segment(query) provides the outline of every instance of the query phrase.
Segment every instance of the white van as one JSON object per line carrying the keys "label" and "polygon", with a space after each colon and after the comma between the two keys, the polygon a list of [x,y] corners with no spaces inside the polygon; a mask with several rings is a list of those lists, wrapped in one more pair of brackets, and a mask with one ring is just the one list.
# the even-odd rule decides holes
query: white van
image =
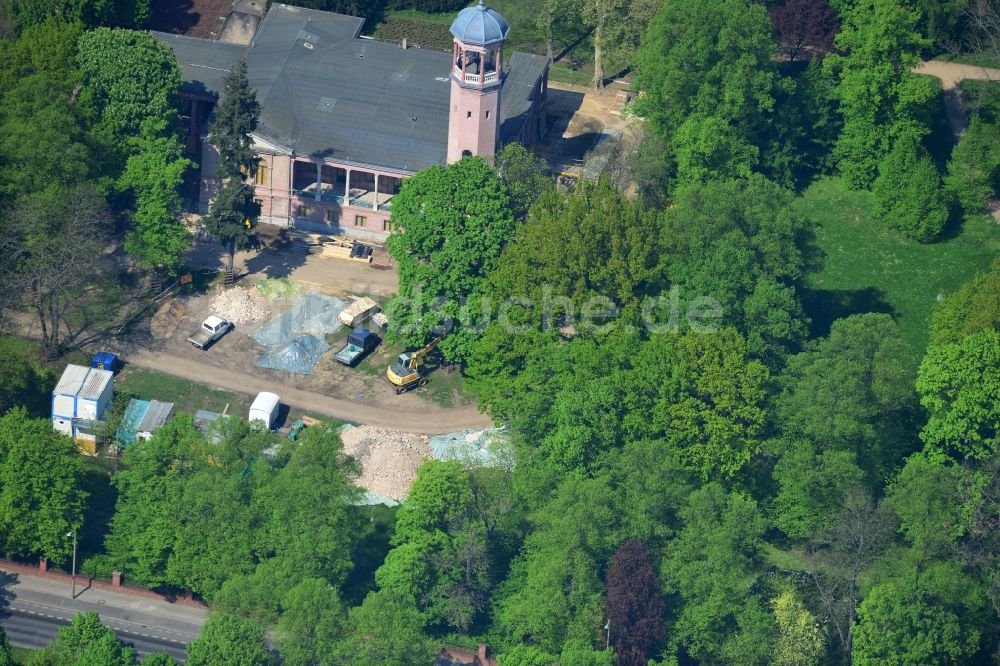
{"label": "white van", "polygon": [[262,392],[257,395],[250,408],[248,418],[251,424],[255,422],[260,422],[267,430],[271,429],[277,417],[280,405],[280,400],[278,395],[270,392]]}

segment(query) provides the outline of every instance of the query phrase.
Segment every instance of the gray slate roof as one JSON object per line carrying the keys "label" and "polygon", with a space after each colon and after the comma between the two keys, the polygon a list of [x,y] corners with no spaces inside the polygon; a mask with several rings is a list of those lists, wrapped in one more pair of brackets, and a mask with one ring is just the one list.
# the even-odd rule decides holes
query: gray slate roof
{"label": "gray slate roof", "polygon": [[224,81],[230,70],[246,52],[247,47],[242,45],[166,33],[151,31],[152,37],[171,46],[184,75],[183,92],[194,94],[202,94],[219,97],[224,87]]}
{"label": "gray slate roof", "polygon": [[486,6],[480,0],[478,5],[466,8],[461,11],[451,25],[450,32],[461,41],[467,44],[484,45],[496,42],[505,39],[509,31],[509,26],[500,14],[493,9]]}
{"label": "gray slate roof", "polygon": [[[228,70],[245,51],[250,82],[263,109],[256,136],[291,154],[340,160],[354,164],[413,172],[445,161],[448,135],[451,54],[414,48],[404,50],[394,44],[358,37],[364,19],[274,3],[261,24],[249,48],[198,39],[153,33],[155,37],[172,45],[183,68],[188,87],[194,85],[218,91]],[[500,126],[501,142],[517,133],[530,106],[529,93],[544,70],[545,57],[515,52],[510,58],[501,95]],[[210,79],[209,72],[217,72],[217,79]],[[204,42],[195,47],[189,42]]]}
{"label": "gray slate roof", "polygon": [[440,52],[400,48],[393,44],[354,37],[363,25],[363,19],[275,4],[262,23],[247,55],[250,84],[256,89],[263,108],[257,136],[297,154],[414,171],[445,160],[447,141],[449,85],[447,78],[450,56]]}

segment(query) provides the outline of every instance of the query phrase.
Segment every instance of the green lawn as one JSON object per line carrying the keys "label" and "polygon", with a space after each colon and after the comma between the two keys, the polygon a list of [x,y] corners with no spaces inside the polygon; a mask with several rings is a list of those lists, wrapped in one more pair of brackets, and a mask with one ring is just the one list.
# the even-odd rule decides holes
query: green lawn
{"label": "green lawn", "polygon": [[957,56],[947,55],[940,55],[935,57],[934,60],[967,64],[991,68],[1000,68],[1000,54],[990,53],[978,53],[974,54],[962,54]]}
{"label": "green lawn", "polygon": [[825,335],[834,319],[861,312],[878,311],[891,313],[899,325],[904,338],[913,348],[915,365],[927,344],[931,312],[938,295],[953,292],[980,271],[985,271],[1000,251],[1000,227],[986,216],[971,217],[947,239],[931,244],[921,244],[903,237],[872,219],[870,193],[850,191],[840,178],[824,178],[813,184],[797,202],[802,213],[817,223],[816,240],[825,257],[821,269],[807,277],[806,309],[813,320],[813,335]]}
{"label": "green lawn", "polygon": [[213,388],[199,383],[150,370],[127,366],[116,379],[116,391],[132,393],[146,400],[156,400],[175,403],[175,413],[182,413],[193,416],[198,410],[221,412],[229,404],[228,414],[246,415],[253,397],[244,394]]}
{"label": "green lawn", "polygon": [[28,663],[28,659],[37,651],[30,649],[13,646],[12,649],[12,655],[14,666],[23,666]]}

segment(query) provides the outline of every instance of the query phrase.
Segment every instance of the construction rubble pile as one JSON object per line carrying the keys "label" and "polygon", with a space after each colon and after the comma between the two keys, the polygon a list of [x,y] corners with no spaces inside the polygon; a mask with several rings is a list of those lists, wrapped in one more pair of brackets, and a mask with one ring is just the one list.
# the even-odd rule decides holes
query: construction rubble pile
{"label": "construction rubble pile", "polygon": [[384,428],[364,425],[358,427],[346,426],[340,432],[345,452],[355,458],[363,468],[357,484],[361,487],[383,497],[398,501],[404,500],[415,479],[417,468],[432,455],[427,436],[400,432]]}
{"label": "construction rubble pile", "polygon": [[214,312],[231,322],[241,324],[262,319],[267,315],[267,311],[260,298],[253,293],[239,286],[236,286],[222,292],[212,300],[211,305]]}

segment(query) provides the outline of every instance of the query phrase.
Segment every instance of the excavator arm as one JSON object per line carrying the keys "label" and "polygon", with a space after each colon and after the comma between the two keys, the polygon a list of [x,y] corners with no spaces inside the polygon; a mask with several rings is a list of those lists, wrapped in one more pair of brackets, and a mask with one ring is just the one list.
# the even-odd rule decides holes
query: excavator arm
{"label": "excavator arm", "polygon": [[412,370],[419,367],[421,359],[434,349],[440,342],[444,336],[439,336],[420,349],[412,353],[407,364],[407,368]]}

